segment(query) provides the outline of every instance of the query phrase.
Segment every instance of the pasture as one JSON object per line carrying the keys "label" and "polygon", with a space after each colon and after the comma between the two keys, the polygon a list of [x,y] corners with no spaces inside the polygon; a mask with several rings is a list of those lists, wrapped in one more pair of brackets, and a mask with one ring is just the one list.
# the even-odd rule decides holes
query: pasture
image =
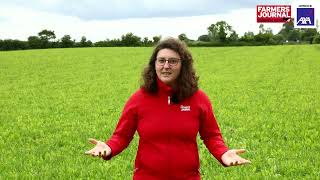
{"label": "pasture", "polygon": [[[131,179],[138,141],[137,133],[127,149],[110,161],[85,156],[84,152],[93,146],[86,140],[91,137],[105,141],[111,136],[126,101],[139,86],[141,73],[151,54],[152,48],[140,48],[83,48],[36,50],[0,52],[0,179],[8,179],[17,178],[22,179],[39,178],[76,179]],[[319,141],[320,121],[320,45],[315,45],[282,46],[197,48],[191,48],[197,73],[200,77],[199,84],[211,99],[216,117],[226,143],[231,148],[245,148],[248,152],[242,156],[252,161],[250,165],[226,168],[220,165],[208,151],[198,136],[198,142],[202,179],[251,179],[262,178],[313,179],[320,176],[320,145]]]}

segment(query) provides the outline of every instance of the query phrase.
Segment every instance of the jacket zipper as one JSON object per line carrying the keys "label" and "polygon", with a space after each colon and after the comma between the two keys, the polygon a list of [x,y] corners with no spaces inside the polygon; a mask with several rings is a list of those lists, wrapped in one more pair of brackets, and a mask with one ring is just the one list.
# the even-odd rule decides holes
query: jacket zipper
{"label": "jacket zipper", "polygon": [[[170,160],[169,159],[171,159],[170,156],[170,152],[168,151],[168,162],[167,167],[168,165],[167,169],[168,167],[167,177],[168,179],[172,179],[170,177],[170,172],[171,174],[170,169]],[[172,97],[168,96],[168,113],[170,113],[170,110],[171,98]],[[168,127],[168,143],[170,144],[170,135],[169,137],[170,132],[170,128]],[[169,127],[170,125],[170,123],[168,123],[168,125]]]}

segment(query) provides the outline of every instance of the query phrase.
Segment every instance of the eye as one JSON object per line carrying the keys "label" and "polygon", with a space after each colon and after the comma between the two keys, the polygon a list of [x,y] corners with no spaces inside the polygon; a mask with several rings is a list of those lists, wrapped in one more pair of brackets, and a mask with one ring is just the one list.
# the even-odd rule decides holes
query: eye
{"label": "eye", "polygon": [[177,64],[178,63],[178,59],[176,58],[172,58],[168,59],[169,63],[172,64]]}
{"label": "eye", "polygon": [[163,63],[165,63],[166,59],[164,58],[158,58],[158,62],[162,64]]}

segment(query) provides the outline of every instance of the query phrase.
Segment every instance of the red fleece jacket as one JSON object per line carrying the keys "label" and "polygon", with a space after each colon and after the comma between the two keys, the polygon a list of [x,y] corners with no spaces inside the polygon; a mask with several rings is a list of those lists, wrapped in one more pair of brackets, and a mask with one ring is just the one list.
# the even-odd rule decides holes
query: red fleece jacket
{"label": "red fleece jacket", "polygon": [[129,145],[137,129],[139,136],[139,145],[136,157],[133,179],[141,180],[166,179],[200,179],[200,174],[199,170],[200,166],[196,137],[199,132],[201,138],[210,152],[216,159],[222,163],[221,157],[228,149],[225,144],[213,113],[211,104],[209,99],[203,91],[199,90],[190,97],[182,101],[177,104],[173,103],[171,98],[174,92],[171,87],[166,85],[158,79],[157,81],[158,87],[158,92],[154,94],[147,93],[144,89],[140,89],[131,96],[125,106],[117,126],[112,136],[106,143],[111,148],[112,154],[104,160],[108,160],[122,151]]}

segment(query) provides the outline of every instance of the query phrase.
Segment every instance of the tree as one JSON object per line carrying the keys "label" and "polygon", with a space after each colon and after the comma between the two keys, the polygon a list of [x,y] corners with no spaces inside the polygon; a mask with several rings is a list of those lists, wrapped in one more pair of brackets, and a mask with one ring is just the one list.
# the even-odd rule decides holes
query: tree
{"label": "tree", "polygon": [[256,42],[259,42],[265,45],[268,44],[275,44],[274,40],[272,40],[273,34],[271,27],[270,29],[269,27],[266,31],[264,28],[263,24],[260,24],[259,28],[260,30],[259,29],[259,34],[255,35],[254,38]]}
{"label": "tree", "polygon": [[152,43],[152,41],[147,38],[149,37],[144,37],[143,41],[142,42],[144,46],[150,46]]}
{"label": "tree", "polygon": [[250,31],[247,32],[246,33],[245,31],[244,36],[243,36],[239,39],[242,41],[249,42],[253,42],[254,41],[254,37],[255,37],[254,33]]}
{"label": "tree", "polygon": [[198,41],[209,42],[210,40],[210,39],[209,35],[202,35],[198,37]]}
{"label": "tree", "polygon": [[92,45],[92,43],[89,39],[88,42],[85,36],[82,36],[80,41],[81,42],[77,43],[77,47],[91,47]]}
{"label": "tree", "polygon": [[74,41],[71,40],[71,36],[69,35],[65,35],[61,38],[61,42],[60,43],[62,48],[69,48],[74,46]]}
{"label": "tree", "polygon": [[317,34],[317,30],[316,29],[308,28],[304,28],[306,29],[302,29],[301,32],[301,40],[304,41],[308,41],[311,45],[313,42],[313,40]]}
{"label": "tree", "polygon": [[313,38],[313,42],[311,43],[316,44],[320,44],[320,34],[319,33]]}
{"label": "tree", "polygon": [[208,32],[208,35],[210,39],[210,41],[218,41],[218,27],[217,29],[216,24],[212,24],[207,28]]}
{"label": "tree", "polygon": [[189,40],[186,35],[187,34],[183,33],[179,35],[178,34],[178,39],[182,41],[186,41],[185,42],[189,41]]}
{"label": "tree", "polygon": [[233,33],[232,26],[231,26],[224,21],[220,21],[215,24],[211,24],[208,28],[208,34],[211,40],[212,41],[216,41],[225,42],[229,36]]}
{"label": "tree", "polygon": [[41,40],[49,41],[56,38],[56,36],[54,32],[55,31],[51,31],[49,30],[45,29],[43,30],[38,33],[38,37],[39,36]]}
{"label": "tree", "polygon": [[154,36],[153,39],[153,43],[156,44],[160,41],[161,37],[162,36]]}
{"label": "tree", "polygon": [[0,50],[21,50],[28,49],[28,43],[26,41],[22,41],[9,39],[5,39],[5,40],[0,41]]}
{"label": "tree", "polygon": [[232,30],[232,32],[228,38],[226,39],[230,42],[234,42],[238,41],[239,38],[237,33],[235,32],[237,31]]}
{"label": "tree", "polygon": [[48,48],[52,47],[51,43],[51,39],[52,40],[56,38],[55,32],[54,34],[54,31],[51,31],[49,30],[45,29],[41,31],[38,34],[39,37],[41,41],[41,48]]}
{"label": "tree", "polygon": [[259,42],[265,44],[269,44],[269,42],[273,36],[272,34],[268,33],[260,33],[256,35],[255,36],[254,38],[256,42]]}
{"label": "tree", "polygon": [[299,29],[295,29],[290,31],[289,32],[287,37],[289,41],[298,41],[299,40],[300,41],[301,40],[300,31]]}
{"label": "tree", "polygon": [[272,41],[276,42],[274,43],[277,44],[283,44],[283,43],[285,40],[285,38],[283,34],[276,34],[278,35],[274,35],[272,38]]}
{"label": "tree", "polygon": [[282,29],[280,30],[278,34],[282,34],[285,39],[288,39],[288,35],[290,31],[294,30],[294,20],[293,18],[289,21],[288,21],[282,25]]}
{"label": "tree", "polygon": [[33,49],[37,49],[41,48],[41,39],[37,36],[29,36],[28,39],[28,43],[30,48]]}
{"label": "tree", "polygon": [[126,46],[140,46],[141,44],[141,38],[137,36],[136,37],[133,33],[129,32],[131,33],[128,33],[124,35],[121,36],[121,40],[123,45]]}
{"label": "tree", "polygon": [[265,25],[261,24],[259,26],[259,33],[264,34],[265,32],[264,26]]}

